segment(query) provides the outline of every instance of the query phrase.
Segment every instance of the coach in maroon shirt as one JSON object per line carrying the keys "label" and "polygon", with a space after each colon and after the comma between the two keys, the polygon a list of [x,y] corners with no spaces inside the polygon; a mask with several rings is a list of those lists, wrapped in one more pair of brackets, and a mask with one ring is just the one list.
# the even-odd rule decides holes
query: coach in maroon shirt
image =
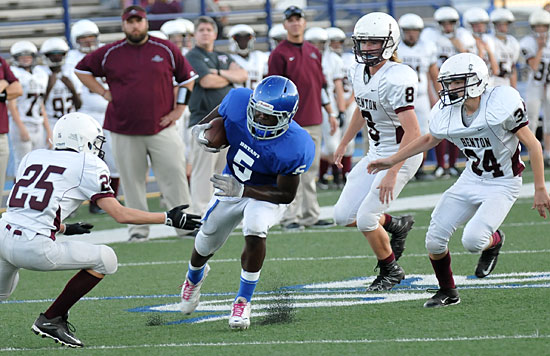
{"label": "coach in maroon shirt", "polygon": [[[104,128],[111,131],[113,154],[120,173],[126,206],[147,211],[145,180],[148,170],[147,155],[150,161],[161,192],[169,209],[181,204],[190,202],[189,193],[185,169],[184,146],[174,124],[182,115],[196,76],[190,64],[182,55],[180,50],[169,41],[149,36],[145,9],[138,6],[129,6],[122,12],[122,28],[127,38],[104,46],[87,55],[77,64],[75,71],[80,80],[93,92],[100,94],[109,101],[104,124]],[[143,240],[148,237],[149,227],[142,225],[129,227],[130,240]],[[105,90],[93,77],[105,77],[110,90]],[[174,80],[178,83],[177,100],[175,100]]]}
{"label": "coach in maroon shirt", "polygon": [[[6,101],[13,99],[22,95],[22,88],[18,80],[10,69],[6,61],[0,56],[0,193],[3,191],[4,187],[6,171],[9,155],[9,147],[7,134],[9,130],[9,122]],[[0,195],[0,205],[2,204],[1,193]]]}
{"label": "coach in maroon shirt", "polygon": [[[287,39],[280,42],[278,46],[271,52],[268,63],[268,75],[279,75],[289,78],[296,84],[299,94],[299,108],[293,119],[311,134],[316,147],[315,157],[312,165],[308,171],[301,175],[301,182],[295,199],[288,208],[281,222],[284,229],[289,230],[303,229],[303,226],[322,227],[332,226],[332,222],[324,220],[319,220],[320,209],[316,193],[316,178],[319,172],[320,152],[322,133],[321,124],[323,120],[321,110],[323,105],[331,115],[329,100],[322,101],[322,91],[326,84],[321,63],[321,54],[316,47],[304,40],[304,35],[306,24],[303,10],[295,6],[290,6],[284,12],[285,19],[283,24],[287,32]],[[333,117],[329,116],[331,120],[331,127],[333,133],[336,128],[337,124]]]}

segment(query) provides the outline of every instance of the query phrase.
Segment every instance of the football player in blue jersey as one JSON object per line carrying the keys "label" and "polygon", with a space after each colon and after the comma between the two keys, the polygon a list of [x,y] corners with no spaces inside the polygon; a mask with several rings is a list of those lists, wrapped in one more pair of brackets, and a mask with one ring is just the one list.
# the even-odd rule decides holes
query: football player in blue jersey
{"label": "football player in blue jersey", "polygon": [[315,150],[314,143],[309,134],[292,120],[298,108],[298,92],[294,83],[289,79],[279,76],[271,76],[262,80],[255,89],[239,88],[230,91],[219,106],[193,128],[193,137],[208,151],[219,150],[206,146],[210,143],[204,137],[204,131],[210,127],[209,121],[220,116],[224,119],[224,126],[229,144],[226,167],[222,175],[215,174],[211,179],[216,191],[209,204],[209,208],[203,219],[203,225],[197,235],[181,294],[181,311],[186,314],[192,313],[199,304],[201,286],[210,268],[207,262],[224,243],[234,228],[242,221],[245,245],[241,258],[241,274],[239,291],[232,305],[229,327],[237,329],[246,329],[250,326],[251,299],[260,274],[266,252],[266,239],[269,228],[278,222],[287,206],[295,197],[301,174],[308,170],[313,161]]}

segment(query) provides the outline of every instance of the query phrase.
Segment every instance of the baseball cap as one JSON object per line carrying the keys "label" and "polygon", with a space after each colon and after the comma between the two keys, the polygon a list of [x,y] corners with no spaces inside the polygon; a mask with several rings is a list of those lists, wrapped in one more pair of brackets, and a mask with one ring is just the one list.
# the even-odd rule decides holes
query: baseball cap
{"label": "baseball cap", "polygon": [[304,13],[302,9],[296,6],[292,5],[293,6],[289,6],[284,12],[284,16],[287,21],[291,16],[296,15],[300,17],[304,17]]}
{"label": "baseball cap", "polygon": [[125,8],[121,16],[123,21],[125,21],[132,17],[146,18],[146,12],[142,7],[138,6],[130,6],[126,8]]}

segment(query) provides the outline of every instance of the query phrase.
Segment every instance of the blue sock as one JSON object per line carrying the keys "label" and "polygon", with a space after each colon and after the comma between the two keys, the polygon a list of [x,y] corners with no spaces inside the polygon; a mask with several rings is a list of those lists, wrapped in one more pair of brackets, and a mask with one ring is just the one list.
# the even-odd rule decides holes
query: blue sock
{"label": "blue sock", "polygon": [[238,293],[236,299],[239,297],[243,297],[249,302],[250,302],[256,286],[259,280],[260,275],[260,271],[256,272],[246,272],[243,268],[241,271],[240,285]]}
{"label": "blue sock", "polygon": [[190,261],[188,267],[188,272],[187,276],[189,279],[193,284],[198,284],[196,283],[200,282],[203,277],[206,264],[202,266],[198,267],[192,266]]}

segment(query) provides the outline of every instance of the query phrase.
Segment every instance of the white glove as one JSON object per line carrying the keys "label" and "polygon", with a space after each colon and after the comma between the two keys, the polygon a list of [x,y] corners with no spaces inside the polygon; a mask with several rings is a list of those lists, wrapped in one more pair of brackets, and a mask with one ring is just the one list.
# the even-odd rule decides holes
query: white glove
{"label": "white glove", "polygon": [[244,185],[231,175],[226,175],[214,174],[210,179],[210,180],[215,188],[221,190],[215,193],[216,196],[235,197],[242,197],[244,190]]}
{"label": "white glove", "polygon": [[217,153],[215,152],[220,152],[220,148],[214,148],[206,146],[210,143],[206,138],[205,135],[205,130],[211,128],[211,124],[209,123],[205,123],[207,124],[198,124],[192,127],[192,135],[199,144],[200,147],[204,150],[208,152]]}

